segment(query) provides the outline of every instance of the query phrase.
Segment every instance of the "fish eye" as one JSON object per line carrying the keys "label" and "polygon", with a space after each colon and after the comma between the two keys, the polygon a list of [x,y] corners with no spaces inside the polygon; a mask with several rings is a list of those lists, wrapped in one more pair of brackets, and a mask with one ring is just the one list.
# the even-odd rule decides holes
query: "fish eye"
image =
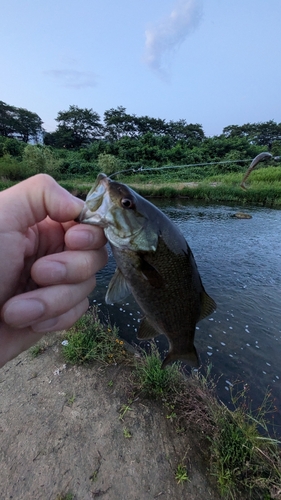
{"label": "fish eye", "polygon": [[129,209],[134,207],[133,201],[131,199],[127,198],[123,198],[122,200],[121,198],[121,203],[122,207],[128,209],[129,207]]}

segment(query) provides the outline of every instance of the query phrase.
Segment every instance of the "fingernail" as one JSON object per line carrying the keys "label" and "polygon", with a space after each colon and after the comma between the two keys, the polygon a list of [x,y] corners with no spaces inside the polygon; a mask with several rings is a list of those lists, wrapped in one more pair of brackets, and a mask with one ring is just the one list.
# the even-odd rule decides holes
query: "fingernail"
{"label": "fingernail", "polygon": [[95,242],[96,238],[95,233],[94,235],[92,231],[85,230],[85,231],[79,228],[81,230],[77,231],[69,232],[68,236],[67,243],[71,248],[76,249],[76,248],[81,249],[85,249],[92,248]]}
{"label": "fingernail", "polygon": [[34,332],[42,333],[52,331],[52,330],[56,325],[58,321],[58,319],[56,318],[51,318],[51,319],[44,321],[33,326],[32,328]]}
{"label": "fingernail", "polygon": [[11,326],[18,327],[22,328],[28,326],[40,318],[43,314],[45,310],[45,306],[41,301],[34,299],[21,299],[19,300],[14,300],[5,308],[4,315],[4,321]]}
{"label": "fingernail", "polygon": [[45,283],[52,283],[52,284],[61,282],[66,276],[66,269],[65,265],[58,262],[41,262],[40,265],[40,271],[41,277],[43,273],[45,278],[43,281]]}

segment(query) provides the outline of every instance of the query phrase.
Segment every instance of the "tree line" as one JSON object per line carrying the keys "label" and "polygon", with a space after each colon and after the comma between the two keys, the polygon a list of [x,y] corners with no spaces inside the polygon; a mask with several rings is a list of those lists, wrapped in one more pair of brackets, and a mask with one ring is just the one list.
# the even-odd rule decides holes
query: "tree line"
{"label": "tree line", "polygon": [[[38,115],[23,108],[17,108],[0,101],[0,160],[5,156],[6,165],[13,157],[22,162],[21,167],[25,164],[32,165],[32,172],[39,163],[42,172],[44,165],[52,166],[56,173],[84,175],[100,169],[108,173],[127,168],[152,167],[156,168],[165,165],[199,164],[203,162],[233,161],[235,162],[219,166],[221,172],[237,170],[244,168],[243,161],[239,166],[239,161],[252,158],[263,151],[270,151],[275,156],[281,155],[281,125],[272,120],[263,123],[245,124],[241,126],[233,125],[225,127],[220,135],[207,138],[201,124],[190,124],[184,119],[176,121],[128,114],[122,106],[105,111],[102,120],[99,114],[91,109],[71,105],[68,110],[59,111],[56,118],[57,126],[55,132],[46,132],[43,127],[43,121]],[[198,174],[203,175],[202,168]],[[37,142],[37,146],[29,145]]]}

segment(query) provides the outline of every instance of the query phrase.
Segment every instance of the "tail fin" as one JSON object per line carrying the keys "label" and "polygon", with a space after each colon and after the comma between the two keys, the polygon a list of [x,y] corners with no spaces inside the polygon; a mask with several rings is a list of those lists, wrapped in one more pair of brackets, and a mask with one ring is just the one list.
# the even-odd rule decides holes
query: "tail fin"
{"label": "tail fin", "polygon": [[171,351],[168,354],[164,360],[162,364],[161,369],[164,369],[169,363],[174,362],[178,360],[187,362],[191,367],[193,367],[198,368],[200,364],[199,359],[195,346],[194,347],[193,345],[192,350],[190,350],[185,353],[178,353]]}

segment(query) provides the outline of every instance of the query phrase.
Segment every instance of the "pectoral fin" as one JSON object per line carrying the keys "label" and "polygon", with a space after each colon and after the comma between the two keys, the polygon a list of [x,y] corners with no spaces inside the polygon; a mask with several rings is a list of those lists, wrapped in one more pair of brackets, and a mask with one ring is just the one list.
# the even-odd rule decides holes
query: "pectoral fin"
{"label": "pectoral fin", "polygon": [[216,305],[215,301],[204,291],[202,292],[201,293],[201,298],[200,296],[201,302],[201,311],[200,316],[198,320],[199,321],[203,319],[211,314],[215,311],[217,306]]}
{"label": "pectoral fin", "polygon": [[120,271],[117,267],[116,270],[109,284],[105,299],[106,304],[112,304],[123,300],[131,293],[126,281],[124,277]]}
{"label": "pectoral fin", "polygon": [[141,340],[154,338],[155,337],[160,334],[158,333],[145,317],[141,322],[137,336],[137,338]]}

